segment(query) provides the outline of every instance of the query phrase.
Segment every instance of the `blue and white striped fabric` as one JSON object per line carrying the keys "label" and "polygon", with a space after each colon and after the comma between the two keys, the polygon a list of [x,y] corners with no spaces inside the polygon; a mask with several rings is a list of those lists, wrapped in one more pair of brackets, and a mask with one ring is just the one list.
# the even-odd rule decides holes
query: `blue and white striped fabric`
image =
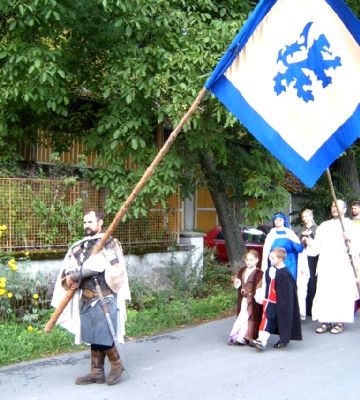
{"label": "blue and white striped fabric", "polygon": [[312,187],[328,166],[360,136],[360,23],[342,0],[262,0],[258,5],[209,78],[205,85],[276,158],[308,187]]}

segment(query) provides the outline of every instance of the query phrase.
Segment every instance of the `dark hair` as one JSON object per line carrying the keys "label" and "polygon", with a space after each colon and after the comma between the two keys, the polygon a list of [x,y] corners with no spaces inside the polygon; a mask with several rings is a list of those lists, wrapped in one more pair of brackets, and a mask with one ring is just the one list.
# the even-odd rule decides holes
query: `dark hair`
{"label": "dark hair", "polygon": [[352,206],[359,206],[360,208],[360,201],[353,201],[351,205]]}
{"label": "dark hair", "polygon": [[85,215],[90,214],[88,213],[94,212],[97,220],[103,220],[103,222],[105,218],[105,214],[102,210],[94,209],[89,209],[85,211],[84,214]]}

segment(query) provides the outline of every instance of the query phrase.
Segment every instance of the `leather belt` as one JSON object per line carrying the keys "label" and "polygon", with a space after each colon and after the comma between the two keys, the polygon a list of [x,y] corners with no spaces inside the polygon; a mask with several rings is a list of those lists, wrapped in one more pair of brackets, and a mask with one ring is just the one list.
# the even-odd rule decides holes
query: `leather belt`
{"label": "leather belt", "polygon": [[241,295],[245,297],[251,296],[252,294],[252,293],[247,291],[243,289],[241,289]]}
{"label": "leather belt", "polygon": [[[99,297],[97,292],[90,289],[83,289],[82,296],[86,298],[87,299],[92,299],[98,297]],[[102,290],[103,296],[105,297],[113,293],[111,290]]]}

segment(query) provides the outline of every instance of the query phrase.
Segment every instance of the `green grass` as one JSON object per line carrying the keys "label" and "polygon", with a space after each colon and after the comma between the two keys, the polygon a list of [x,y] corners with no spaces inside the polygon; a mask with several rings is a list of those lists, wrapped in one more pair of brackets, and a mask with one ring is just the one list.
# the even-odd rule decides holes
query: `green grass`
{"label": "green grass", "polygon": [[79,350],[79,347],[74,345],[72,335],[56,326],[51,334],[45,334],[41,329],[35,329],[31,332],[27,331],[27,326],[22,324],[7,323],[5,324],[0,324],[0,366],[12,364],[28,360],[37,359],[57,354]]}
{"label": "green grass", "polygon": [[[228,315],[235,310],[235,292],[231,291],[220,293],[201,299],[194,298],[178,299],[158,304],[154,307],[139,311],[128,309],[128,319],[126,327],[127,337],[136,338],[151,335],[217,318]],[[31,331],[27,330],[28,324],[0,323],[0,367],[29,360],[42,358],[58,354],[83,350],[84,346],[74,346],[73,341],[73,335],[57,326],[49,334],[45,334],[41,328],[35,328]]]}

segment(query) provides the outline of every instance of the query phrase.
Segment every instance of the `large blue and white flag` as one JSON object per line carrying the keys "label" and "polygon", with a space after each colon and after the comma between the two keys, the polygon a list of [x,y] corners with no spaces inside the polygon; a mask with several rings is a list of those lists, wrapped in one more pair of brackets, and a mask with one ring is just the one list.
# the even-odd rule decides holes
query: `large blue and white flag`
{"label": "large blue and white flag", "polygon": [[276,158],[308,187],[312,187],[328,166],[360,136],[360,23],[342,0],[262,0],[258,5],[207,81],[205,85]]}

